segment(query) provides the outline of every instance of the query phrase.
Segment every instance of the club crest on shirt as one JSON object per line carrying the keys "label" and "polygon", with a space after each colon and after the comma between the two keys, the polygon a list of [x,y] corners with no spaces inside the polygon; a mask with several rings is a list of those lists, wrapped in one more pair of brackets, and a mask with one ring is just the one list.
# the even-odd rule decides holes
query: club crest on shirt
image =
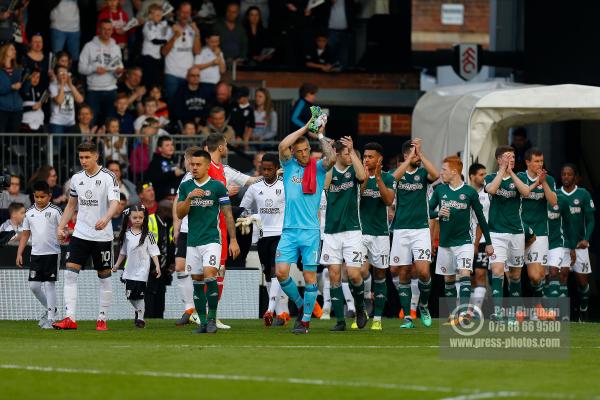
{"label": "club crest on shirt", "polygon": [[417,174],[414,178],[415,183],[416,182],[419,182],[421,179],[422,178],[418,175]]}
{"label": "club crest on shirt", "polygon": [[580,202],[579,199],[574,199],[573,204],[578,205],[579,205]]}
{"label": "club crest on shirt", "polygon": [[463,194],[460,194],[459,198],[462,200],[465,200],[466,198],[467,197]]}
{"label": "club crest on shirt", "polygon": [[510,189],[514,189],[515,188],[515,184],[514,183],[510,183],[509,186]]}
{"label": "club crest on shirt", "polygon": [[100,180],[96,180],[95,183],[96,186],[100,186],[102,183],[102,181]]}
{"label": "club crest on shirt", "polygon": [[351,173],[350,172],[346,172],[345,174],[344,172],[344,176],[347,180],[348,179],[351,177]]}
{"label": "club crest on shirt", "polygon": [[51,212],[45,212],[45,215],[44,215],[46,219],[50,219],[51,217]]}
{"label": "club crest on shirt", "polygon": [[324,261],[328,261],[329,260],[329,256],[328,254],[324,254],[323,257]]}
{"label": "club crest on shirt", "polygon": [[276,189],[275,192],[277,196],[281,195],[282,191],[281,189]]}
{"label": "club crest on shirt", "polygon": [[205,192],[205,196],[210,196],[211,195],[211,191],[210,190],[206,190]]}
{"label": "club crest on shirt", "polygon": [[397,256],[395,256],[393,260],[394,260],[395,263],[398,263],[399,261],[399,257]]}

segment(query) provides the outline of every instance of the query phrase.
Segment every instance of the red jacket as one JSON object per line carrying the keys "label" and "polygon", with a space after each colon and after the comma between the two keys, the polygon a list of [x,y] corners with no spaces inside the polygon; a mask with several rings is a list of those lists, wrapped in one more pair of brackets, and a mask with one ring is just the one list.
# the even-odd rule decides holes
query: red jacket
{"label": "red jacket", "polygon": [[125,11],[119,5],[117,12],[113,13],[109,11],[108,7],[104,6],[99,12],[98,16],[97,31],[99,27],[99,22],[104,19],[110,19],[113,23],[113,32],[112,37],[118,45],[126,44],[129,33],[134,32],[131,30],[122,35],[117,34],[116,29],[118,28],[122,29],[129,21],[129,17]]}

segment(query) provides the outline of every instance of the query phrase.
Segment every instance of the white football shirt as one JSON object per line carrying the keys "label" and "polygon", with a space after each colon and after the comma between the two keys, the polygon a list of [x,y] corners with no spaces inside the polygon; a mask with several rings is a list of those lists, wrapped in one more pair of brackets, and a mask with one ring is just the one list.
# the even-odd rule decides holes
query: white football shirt
{"label": "white football shirt", "polygon": [[[170,51],[165,58],[165,74],[166,74],[185,79],[189,68],[191,68],[194,62],[193,44],[194,44],[195,33],[191,25],[187,24],[183,29],[182,34],[175,41]],[[166,34],[166,39],[169,40],[175,35],[171,27],[169,27]]]}
{"label": "white football shirt", "polygon": [[246,192],[241,202],[240,207],[250,210],[255,214],[259,215],[262,223],[263,233],[263,237],[280,236],[282,231],[285,207],[285,197],[283,180],[279,177],[275,182],[269,185],[266,181],[262,180],[251,185]]}
{"label": "white football shirt", "polygon": [[[187,233],[188,231],[188,216],[185,216],[182,220],[180,228],[180,233]],[[185,182],[192,179],[192,175],[191,172],[186,172],[183,177],[181,181],[180,185]],[[177,199],[179,195],[179,189],[178,187],[177,194]]]}
{"label": "white football shirt", "polygon": [[70,197],[78,197],[78,213],[73,236],[82,239],[92,241],[113,241],[113,235],[112,224],[109,222],[103,230],[96,230],[95,225],[107,212],[110,206],[110,201],[120,201],[120,192],[118,184],[114,174],[105,168],[100,168],[96,174],[89,176],[84,170],[77,173],[71,178],[70,187]]}
{"label": "white football shirt", "polygon": [[149,233],[141,246],[139,244],[141,233],[135,234],[130,229],[126,233],[123,244],[119,254],[127,256],[127,261],[123,275],[123,279],[145,282],[147,281],[151,264],[151,257],[160,255],[160,251],[157,245],[153,234]]}
{"label": "white football shirt", "polygon": [[60,244],[57,239],[56,233],[62,214],[62,210],[56,205],[50,203],[44,208],[39,210],[35,204],[27,209],[23,225],[23,231],[31,231],[32,255],[38,255],[61,254]]}
{"label": "white football shirt", "polygon": [[[483,209],[483,213],[487,221],[489,222],[489,218],[490,198],[489,194],[485,190],[485,186],[478,191],[479,200],[482,205]],[[476,217],[474,212],[472,210],[471,215],[471,232],[473,239],[475,239],[476,231],[478,224]],[[482,234],[480,241],[481,244],[486,244],[485,239]]]}

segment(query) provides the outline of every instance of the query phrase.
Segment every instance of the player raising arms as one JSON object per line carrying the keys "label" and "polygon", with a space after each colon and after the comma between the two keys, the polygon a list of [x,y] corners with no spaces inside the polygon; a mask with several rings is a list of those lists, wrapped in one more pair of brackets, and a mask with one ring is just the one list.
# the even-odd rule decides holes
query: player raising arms
{"label": "player raising arms", "polygon": [[[436,274],[444,276],[445,284],[454,286],[457,277],[460,285],[459,297],[460,301],[460,309],[465,313],[464,317],[470,317],[467,313],[471,292],[471,274],[473,270],[474,244],[471,235],[471,214],[474,213],[487,244],[485,250],[487,255],[491,256],[493,252],[489,230],[477,192],[472,187],[465,184],[461,176],[463,165],[459,157],[455,156],[444,158],[440,174],[443,184],[436,187],[429,202],[430,219],[439,217],[440,232],[438,252],[436,266]],[[463,315],[455,315],[455,321]],[[434,210],[439,207],[439,212]],[[451,296],[453,302],[455,296]]]}
{"label": "player raising arms", "polygon": [[[534,148],[529,148],[525,154],[525,159],[527,170],[518,174],[519,178],[530,187],[530,194],[522,199],[522,209],[521,213],[524,226],[535,234],[536,239],[525,251],[525,263],[535,298],[540,299],[544,296],[544,284],[549,247],[548,238],[548,205],[553,206],[557,205],[557,197],[554,179],[544,171],[544,156],[541,150]],[[538,299],[537,314],[545,313]],[[538,315],[539,319],[543,315]]]}
{"label": "player raising arms", "polygon": [[267,310],[263,317],[266,326],[272,326],[275,310],[277,318],[274,325],[284,325],[289,319],[289,312],[287,308],[288,299],[283,293],[280,285],[275,275],[275,263],[276,251],[282,232],[285,207],[285,196],[283,180],[277,176],[277,171],[280,167],[277,155],[272,153],[268,153],[263,156],[260,167],[264,180],[251,185],[245,193],[240,206],[250,212],[256,214],[251,217],[259,220],[262,226],[257,244],[258,253],[269,292],[269,302]]}
{"label": "player raising arms", "polygon": [[485,177],[485,191],[491,195],[489,217],[489,224],[491,240],[495,253],[490,257],[492,274],[492,295],[494,302],[494,313],[491,318],[497,319],[502,318],[501,312],[503,294],[504,272],[505,263],[509,268],[509,292],[516,297],[521,296],[521,286],[520,279],[524,256],[525,238],[521,216],[521,196],[526,197],[530,194],[530,187],[518,177],[513,170],[515,159],[515,150],[509,146],[499,146],[494,153],[499,167],[498,171]]}
{"label": "player raising arms", "polygon": [[[308,333],[310,320],[318,293],[316,276],[320,239],[319,205],[327,171],[335,164],[336,155],[329,141],[323,136],[324,124],[319,129],[319,138],[324,156],[320,161],[310,158],[310,147],[308,139],[304,136],[312,119],[305,126],[286,136],[279,145],[279,156],[284,172],[283,177],[286,200],[282,235],[277,248],[276,263],[276,274],[283,290],[299,309],[293,332],[299,334]],[[302,257],[305,286],[304,301],[300,296],[297,286],[289,275],[290,263],[297,263],[300,253]]]}
{"label": "player raising arms", "polygon": [[325,186],[327,187],[327,205],[324,235],[320,263],[328,267],[329,273],[331,299],[337,322],[331,331],[344,331],[346,327],[344,315],[344,295],[342,289],[342,265],[345,264],[350,286],[356,309],[356,325],[360,330],[367,324],[368,316],[365,310],[364,293],[365,288],[361,271],[364,255],[358,205],[359,186],[365,179],[365,171],[360,159],[354,150],[352,139],[347,136],[334,143],[336,158],[335,166],[328,172]]}
{"label": "player raising arms", "polygon": [[361,186],[360,217],[363,237],[362,238],[366,258],[365,265],[373,265],[374,297],[374,316],[371,330],[382,330],[381,320],[387,297],[386,270],[389,266],[390,245],[387,208],[393,204],[395,193],[395,179],[389,172],[382,172],[383,148],[380,144],[372,142],[366,144],[364,148],[363,163],[368,174]]}
{"label": "player raising arms", "polygon": [[112,248],[113,233],[111,221],[118,209],[120,197],[119,187],[115,177],[110,171],[98,165],[98,150],[95,144],[86,141],[78,146],[79,160],[83,170],[73,175],[70,182],[70,197],[57,229],[58,240],[62,242],[67,237],[66,226],[71,219],[77,206],[78,212],[74,232],[69,244],[64,275],[64,288],[65,318],[61,321],[53,324],[54,329],[77,329],[76,318],[76,309],[78,285],[77,279],[80,270],[90,256],[100,281],[99,298],[99,313],[96,330],[108,330],[106,320],[112,297],[112,287],[110,278],[113,259]]}
{"label": "player raising arms", "polygon": [[[189,228],[187,242],[186,262],[191,272],[194,283],[194,299],[195,307],[201,321],[201,326],[195,333],[216,333],[217,329],[216,319],[218,303],[218,290],[217,277],[221,255],[222,238],[219,229],[219,212],[224,215],[230,240],[229,247],[229,255],[235,258],[239,255],[240,251],[236,238],[236,232],[228,192],[222,183],[209,177],[208,172],[211,161],[210,155],[205,150],[198,150],[192,154],[190,164],[193,179],[182,183],[179,188],[179,192],[177,208],[177,217],[181,219],[188,215],[188,224]],[[206,304],[208,300],[208,317],[206,311]]]}
{"label": "player raising arms", "polygon": [[[576,259],[573,268],[577,283],[580,298],[579,313],[579,321],[584,322],[588,320],[588,309],[590,293],[589,282],[589,274],[591,274],[591,267],[588,250],[590,238],[594,228],[594,220],[595,206],[590,194],[586,189],[577,186],[578,171],[575,165],[567,164],[561,169],[561,178],[563,186],[560,191],[561,198],[563,195],[568,205],[570,215],[568,223],[569,227],[568,232],[568,241],[575,250]],[[561,269],[561,286],[563,281],[566,283],[567,279],[563,278],[563,274],[567,275],[566,268],[564,273]]]}
{"label": "player raising arms", "polygon": [[419,281],[418,286],[420,290],[419,303],[419,310],[422,323],[427,327],[431,326],[432,321],[428,308],[428,302],[431,289],[431,276],[430,272],[431,254],[431,238],[430,234],[427,195],[428,182],[433,182],[438,179],[439,173],[433,164],[427,160],[421,149],[421,139],[416,139],[403,143],[402,150],[404,160],[392,174],[397,183],[396,192],[396,211],[393,226],[393,239],[390,257],[390,265],[398,269],[399,279],[399,295],[404,316],[404,322],[400,328],[415,328],[410,314],[411,286],[411,267],[414,261]]}
{"label": "player raising arms", "polygon": [[[188,220],[187,216],[182,219],[177,218],[177,198],[174,199],[173,206],[173,234],[175,245],[175,264],[176,280],[184,306],[184,312],[179,320],[175,321],[177,326],[182,326],[188,324],[194,311],[193,289],[193,285],[190,272],[186,270],[186,263],[185,261],[187,248]],[[184,164],[186,171],[182,179],[181,183],[185,182],[192,179],[191,168],[189,164],[192,156],[195,152],[202,149],[197,146],[191,146],[185,150],[184,157]]]}

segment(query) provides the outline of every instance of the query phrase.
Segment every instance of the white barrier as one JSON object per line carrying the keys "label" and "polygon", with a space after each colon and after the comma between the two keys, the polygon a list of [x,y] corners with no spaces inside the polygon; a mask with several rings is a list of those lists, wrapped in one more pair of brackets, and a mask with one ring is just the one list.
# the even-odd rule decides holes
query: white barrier
{"label": "white barrier", "polygon": [[[223,296],[219,304],[218,314],[220,319],[254,319],[259,317],[259,288],[262,273],[257,269],[227,270],[224,286]],[[0,270],[0,320],[27,320],[38,319],[43,310],[39,303],[34,297],[29,288],[28,279],[28,270]],[[85,270],[80,272],[78,282],[77,320],[95,320],[98,315],[98,295],[99,285],[96,272],[92,270]],[[119,281],[119,273],[112,276],[113,297],[108,319],[133,319],[133,308],[125,296],[125,285]],[[184,307],[174,281],[172,286],[167,286],[164,319],[175,319],[180,317]],[[63,317],[64,310],[63,293],[63,270],[61,270],[56,284],[59,318]]]}

